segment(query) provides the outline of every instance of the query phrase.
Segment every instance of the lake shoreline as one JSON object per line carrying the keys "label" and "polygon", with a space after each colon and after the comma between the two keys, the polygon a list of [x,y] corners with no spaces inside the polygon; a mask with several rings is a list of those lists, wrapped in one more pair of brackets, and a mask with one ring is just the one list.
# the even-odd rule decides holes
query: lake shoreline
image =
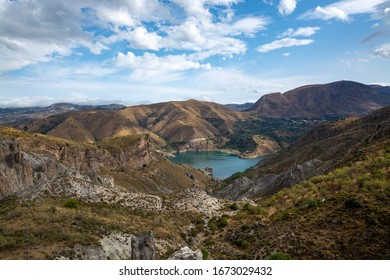
{"label": "lake shoreline", "polygon": [[[260,161],[262,157],[256,158],[247,159],[239,157],[239,154],[235,153],[231,153],[230,150],[226,150],[212,149],[214,150],[202,151],[195,151],[177,152],[174,157],[170,157],[167,159],[177,164],[186,164],[211,174],[213,178],[217,180],[221,180],[225,179],[238,172],[242,172],[251,167],[255,165]],[[211,167],[212,172],[209,171]]]}

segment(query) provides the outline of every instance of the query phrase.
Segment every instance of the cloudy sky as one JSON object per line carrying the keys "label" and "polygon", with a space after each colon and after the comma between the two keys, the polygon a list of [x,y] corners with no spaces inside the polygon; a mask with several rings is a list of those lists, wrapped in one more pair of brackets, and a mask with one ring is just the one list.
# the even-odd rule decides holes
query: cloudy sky
{"label": "cloudy sky", "polygon": [[351,80],[367,83],[390,84],[390,0],[342,0],[338,1],[284,0],[115,0],[108,1],[88,0],[0,0],[0,107],[40,105],[47,105],[57,102],[92,103],[109,103],[116,102],[129,105],[172,100],[183,100],[193,98],[224,103],[241,103],[257,100],[262,94],[278,91],[283,92],[303,84],[324,83],[339,80]]}

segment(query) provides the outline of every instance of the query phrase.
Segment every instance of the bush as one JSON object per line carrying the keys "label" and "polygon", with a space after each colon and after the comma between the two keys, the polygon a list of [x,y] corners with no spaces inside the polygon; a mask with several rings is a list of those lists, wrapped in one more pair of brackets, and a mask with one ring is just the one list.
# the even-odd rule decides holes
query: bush
{"label": "bush", "polygon": [[238,205],[235,203],[231,204],[229,207],[230,209],[236,211],[234,210],[238,210]]}
{"label": "bush", "polygon": [[244,250],[248,248],[249,246],[249,245],[248,241],[241,239],[237,239],[239,240],[236,240],[232,243],[235,245],[240,249],[243,249]]}
{"label": "bush", "polygon": [[271,254],[268,258],[268,260],[291,260],[292,258],[288,255],[284,253],[278,252]]}
{"label": "bush", "polygon": [[249,230],[250,226],[247,224],[243,224],[242,226],[241,224],[241,228],[240,226],[241,230],[247,231],[245,230]]}
{"label": "bush", "polygon": [[226,217],[220,217],[217,221],[217,225],[219,229],[221,229],[227,226],[228,225],[228,221]]}
{"label": "bush", "polygon": [[349,197],[351,198],[347,198],[345,202],[345,206],[348,208],[352,209],[361,208],[363,207],[362,203],[355,197]]}
{"label": "bush", "polygon": [[70,198],[66,200],[63,205],[64,205],[64,207],[73,209],[78,208],[79,203],[77,199],[75,198]]}
{"label": "bush", "polygon": [[190,234],[192,237],[196,237],[198,235],[199,231],[197,228],[191,228],[190,233]]}
{"label": "bush", "polygon": [[198,225],[204,225],[205,223],[205,221],[201,218],[203,217],[196,217],[194,221],[195,224]]}
{"label": "bush", "polygon": [[371,179],[373,180],[366,181],[363,183],[363,187],[369,191],[372,191],[378,189],[383,189],[390,185],[388,181],[387,180],[379,179]]}
{"label": "bush", "polygon": [[211,219],[208,223],[208,227],[211,232],[214,233],[217,231],[218,231],[218,225],[216,223],[215,219]]}
{"label": "bush", "polygon": [[202,249],[201,250],[203,258],[203,260],[207,260],[209,256],[209,253],[207,249],[204,248]]}

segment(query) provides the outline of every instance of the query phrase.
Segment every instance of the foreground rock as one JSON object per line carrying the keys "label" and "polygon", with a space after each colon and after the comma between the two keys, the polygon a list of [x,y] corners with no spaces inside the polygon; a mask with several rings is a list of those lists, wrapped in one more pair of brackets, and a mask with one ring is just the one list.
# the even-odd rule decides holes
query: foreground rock
{"label": "foreground rock", "polygon": [[180,249],[180,250],[176,252],[170,257],[169,256],[169,260],[202,260],[203,258],[201,251],[199,250],[194,251],[189,248],[187,246]]}

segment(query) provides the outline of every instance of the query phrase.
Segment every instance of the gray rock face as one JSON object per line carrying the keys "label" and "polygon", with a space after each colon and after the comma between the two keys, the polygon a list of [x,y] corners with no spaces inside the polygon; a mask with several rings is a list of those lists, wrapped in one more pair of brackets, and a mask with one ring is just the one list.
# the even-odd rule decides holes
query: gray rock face
{"label": "gray rock face", "polygon": [[151,260],[155,259],[155,247],[153,239],[153,234],[154,233],[150,232],[148,234],[136,236],[137,237],[132,238],[131,242],[132,248],[132,259],[135,260]]}
{"label": "gray rock face", "polygon": [[188,246],[181,248],[181,249],[173,254],[169,259],[170,260],[202,260],[203,258],[201,251],[199,250],[194,251],[187,247]]}
{"label": "gray rock face", "polygon": [[227,199],[238,200],[242,199],[253,198],[264,195],[271,194],[285,187],[290,187],[309,178],[318,174],[319,172],[316,168],[323,162],[317,159],[313,159],[296,166],[296,167],[279,174],[262,174],[252,179],[245,177],[239,178],[229,185],[219,190],[214,193],[215,196]]}
{"label": "gray rock face", "polygon": [[111,155],[108,151],[101,149],[90,149],[83,146],[71,145],[47,141],[42,141],[34,144],[32,140],[26,141],[20,141],[10,138],[0,139],[0,197],[20,192],[56,178],[62,175],[71,176],[70,172],[88,174],[95,173],[104,168],[111,169],[125,166],[132,168],[136,168],[148,163],[154,159],[154,155],[150,147],[150,140],[143,136],[134,146],[124,150],[115,155]]}
{"label": "gray rock face", "polygon": [[132,255],[132,250],[131,241],[133,237],[129,235],[116,233],[111,234],[111,235],[103,237],[100,241],[102,249],[106,258],[111,260],[130,259]]}

